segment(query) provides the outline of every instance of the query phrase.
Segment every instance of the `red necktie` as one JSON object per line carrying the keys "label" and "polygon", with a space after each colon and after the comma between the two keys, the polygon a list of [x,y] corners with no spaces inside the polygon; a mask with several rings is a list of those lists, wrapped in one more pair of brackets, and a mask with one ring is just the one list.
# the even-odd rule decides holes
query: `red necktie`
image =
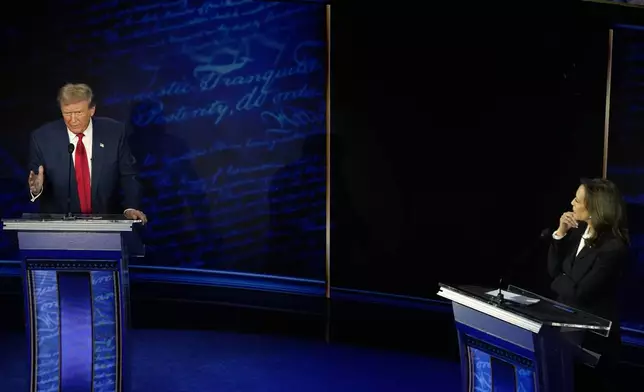
{"label": "red necktie", "polygon": [[75,152],[75,171],[78,189],[81,211],[82,214],[91,214],[91,195],[90,174],[88,160],[86,150],[82,139],[83,139],[84,134],[78,134],[78,140]]}

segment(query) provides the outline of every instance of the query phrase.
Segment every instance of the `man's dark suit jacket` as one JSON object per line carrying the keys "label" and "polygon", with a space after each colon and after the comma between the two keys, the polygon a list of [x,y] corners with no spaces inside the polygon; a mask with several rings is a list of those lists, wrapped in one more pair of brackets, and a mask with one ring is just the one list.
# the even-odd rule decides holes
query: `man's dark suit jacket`
{"label": "man's dark suit jacket", "polygon": [[[126,208],[140,209],[141,187],[137,177],[136,165],[127,142],[124,124],[108,118],[93,117],[92,122],[93,129],[92,140],[91,198],[93,214],[122,214]],[[31,134],[29,157],[29,169],[37,173],[41,164],[44,168],[45,181],[42,193],[39,198],[41,213],[63,214],[67,212],[67,204],[69,173],[69,161],[71,157],[68,151],[69,137],[67,127],[62,119],[45,124]],[[71,212],[80,214],[80,206],[74,169],[72,166],[71,185]]]}
{"label": "man's dark suit jacket", "polygon": [[576,255],[581,240],[587,226],[584,222],[575,229],[571,229],[565,237],[559,240],[552,239],[548,255],[548,271],[553,280],[550,287],[557,293],[559,302],[607,319],[614,323],[608,339],[589,336],[591,348],[607,354],[615,354],[620,343],[619,302],[620,283],[622,274],[628,258],[628,246],[620,239],[609,233],[603,234],[591,249],[587,245]]}

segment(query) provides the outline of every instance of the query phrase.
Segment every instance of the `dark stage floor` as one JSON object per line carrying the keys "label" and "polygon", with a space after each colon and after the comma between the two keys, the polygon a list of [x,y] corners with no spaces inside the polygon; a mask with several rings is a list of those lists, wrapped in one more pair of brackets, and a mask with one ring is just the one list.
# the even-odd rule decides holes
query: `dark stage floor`
{"label": "dark stage floor", "polygon": [[[358,313],[351,309],[336,308],[338,315],[351,316],[331,327],[323,321],[325,308],[311,307],[310,311],[277,311],[264,304],[241,307],[219,303],[150,299],[154,289],[134,286],[132,296],[133,329],[131,333],[132,377],[132,391],[182,392],[209,391],[394,391],[457,391],[459,387],[459,367],[455,353],[449,354],[449,344],[432,347],[433,343],[451,339],[453,335],[446,327],[437,338],[428,329],[426,339],[415,342],[407,341],[405,331],[422,327],[427,321],[418,320],[417,326],[409,317],[394,322],[383,315],[381,320],[374,320],[374,313]],[[15,392],[27,391],[27,369],[26,340],[21,323],[20,295],[5,295],[0,300],[5,317],[4,331],[0,331],[0,383],[2,391]],[[148,295],[137,295],[143,289]],[[429,354],[434,349],[437,355]]]}
{"label": "dark stage floor", "polygon": [[[415,354],[339,344],[328,344],[319,340],[261,334],[249,334],[229,332],[177,330],[155,330],[137,329],[132,332],[132,392],[258,391],[266,392],[281,391],[444,391],[457,391],[459,384],[458,363],[446,361]],[[27,391],[26,370],[26,347],[22,334],[14,332],[0,337],[3,354],[0,360],[0,383],[3,391],[14,392]]]}
{"label": "dark stage floor", "polygon": [[[450,313],[391,308],[390,306],[335,302],[329,307],[325,301],[314,298],[281,297],[267,293],[252,293],[239,291],[212,296],[213,288],[201,289],[187,286],[170,288],[152,284],[132,284],[132,391],[152,390],[161,392],[202,391],[428,391],[447,392],[459,390],[460,382],[456,340]],[[0,325],[0,390],[10,392],[26,391],[26,343],[22,323],[22,305],[18,281],[0,278],[0,305],[3,315]],[[644,370],[631,366],[624,366],[624,380],[641,381]],[[194,301],[180,301],[189,292]]]}

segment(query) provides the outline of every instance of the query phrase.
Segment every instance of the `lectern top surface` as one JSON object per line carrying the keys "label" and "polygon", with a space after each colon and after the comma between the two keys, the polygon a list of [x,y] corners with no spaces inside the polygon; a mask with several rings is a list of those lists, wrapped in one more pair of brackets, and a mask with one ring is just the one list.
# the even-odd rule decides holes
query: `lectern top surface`
{"label": "lectern top surface", "polygon": [[538,302],[527,305],[508,301],[498,302],[496,298],[488,293],[494,289],[488,287],[470,286],[450,286],[442,284],[440,286],[447,289],[458,292],[463,295],[470,297],[487,304],[492,304],[502,309],[542,324],[557,327],[576,329],[584,329],[593,331],[601,335],[607,335],[613,322],[583,311],[557,302],[545,297],[514,286],[509,286],[506,291],[539,300]]}
{"label": "lectern top surface", "polygon": [[132,231],[133,226],[142,222],[138,220],[130,220],[121,215],[78,215],[68,216],[61,214],[23,214],[22,218],[12,219],[3,219],[2,221],[4,230],[15,231],[52,231],[59,232],[63,231],[104,232],[127,232]]}

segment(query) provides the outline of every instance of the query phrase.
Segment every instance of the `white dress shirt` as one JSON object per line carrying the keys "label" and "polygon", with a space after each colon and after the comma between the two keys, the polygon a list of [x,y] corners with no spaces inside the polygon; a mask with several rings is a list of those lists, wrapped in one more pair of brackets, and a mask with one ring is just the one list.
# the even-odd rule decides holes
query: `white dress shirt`
{"label": "white dress shirt", "polygon": [[[587,226],[585,231],[580,241],[576,254],[577,256],[584,247],[585,247],[586,243],[586,239],[587,239],[591,237],[590,232],[590,226]],[[560,240],[566,236],[558,236],[556,230],[552,235],[555,240]]]}

